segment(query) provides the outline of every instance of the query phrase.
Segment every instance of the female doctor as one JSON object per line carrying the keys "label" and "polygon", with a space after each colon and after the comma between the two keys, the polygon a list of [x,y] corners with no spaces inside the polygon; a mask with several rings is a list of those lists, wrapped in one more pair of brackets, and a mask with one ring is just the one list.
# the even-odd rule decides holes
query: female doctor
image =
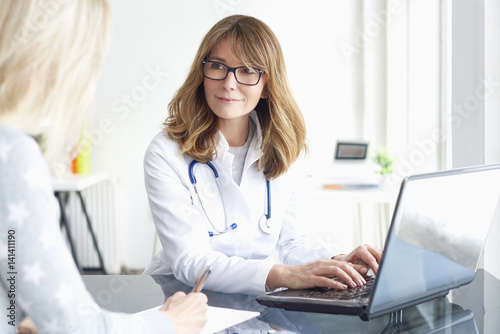
{"label": "female doctor", "polygon": [[[377,272],[381,251],[368,245],[359,246],[349,254],[340,254],[333,257],[325,250],[311,249],[306,246],[305,236],[299,232],[297,218],[294,211],[298,201],[293,192],[294,179],[288,171],[301,153],[307,150],[304,120],[289,86],[281,47],[273,32],[260,20],[248,16],[234,15],[220,20],[204,37],[185,82],[169,104],[169,117],[165,120],[163,130],[151,141],[144,158],[145,182],[154,221],[163,249],[155,255],[145,274],[171,274],[184,283],[193,285],[198,274],[203,267],[210,265],[212,270],[205,287],[210,290],[231,293],[261,294],[279,287],[297,288],[324,287],[345,289],[366,284],[363,276],[370,268]],[[281,263],[275,263],[268,259],[277,249]],[[334,276],[343,282],[333,281]]]}

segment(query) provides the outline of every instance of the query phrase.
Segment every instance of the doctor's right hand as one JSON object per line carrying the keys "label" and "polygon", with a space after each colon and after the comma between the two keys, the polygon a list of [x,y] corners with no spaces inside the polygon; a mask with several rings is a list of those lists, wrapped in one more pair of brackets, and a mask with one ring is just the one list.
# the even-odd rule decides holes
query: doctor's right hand
{"label": "doctor's right hand", "polygon": [[192,292],[186,295],[184,292],[179,291],[167,299],[163,306],[160,308],[174,324],[175,333],[190,334],[200,333],[207,322],[206,312],[208,308],[207,301],[207,297],[205,294],[198,292]]}

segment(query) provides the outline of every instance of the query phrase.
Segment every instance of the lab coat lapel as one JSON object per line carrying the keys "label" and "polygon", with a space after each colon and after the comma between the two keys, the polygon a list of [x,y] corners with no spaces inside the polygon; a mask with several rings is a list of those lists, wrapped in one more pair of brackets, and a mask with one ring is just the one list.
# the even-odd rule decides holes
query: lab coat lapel
{"label": "lab coat lapel", "polygon": [[244,171],[246,172],[250,166],[259,160],[262,154],[261,148],[262,146],[262,131],[260,125],[259,119],[255,110],[250,113],[250,119],[254,122],[256,126],[256,130],[254,136],[252,140],[245,160]]}

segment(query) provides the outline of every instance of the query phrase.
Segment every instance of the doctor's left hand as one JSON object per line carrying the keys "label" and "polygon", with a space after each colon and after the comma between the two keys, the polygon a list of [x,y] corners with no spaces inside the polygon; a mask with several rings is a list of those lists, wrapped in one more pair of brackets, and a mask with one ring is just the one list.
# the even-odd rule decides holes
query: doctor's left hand
{"label": "doctor's left hand", "polygon": [[363,275],[367,273],[369,269],[372,269],[375,274],[378,272],[379,264],[382,254],[382,250],[377,249],[368,244],[364,244],[357,247],[351,252],[348,254],[342,254],[334,256],[332,259],[341,261],[345,261],[353,264],[354,268]]}
{"label": "doctor's left hand", "polygon": [[[304,289],[318,287],[324,287],[343,290],[352,287],[360,286],[366,284],[366,282],[361,274],[355,269],[353,263],[327,258],[304,264],[292,265],[274,264],[268,275],[266,283],[269,289],[273,290],[280,287],[285,287],[293,289]],[[334,281],[332,278],[338,278]]]}
{"label": "doctor's left hand", "polygon": [[[318,287],[325,287],[342,290],[364,285],[366,281],[363,276],[371,269],[377,274],[378,268],[378,264],[383,252],[369,245],[361,245],[348,254],[338,255],[330,259],[323,259],[304,264],[296,265],[291,265],[275,264],[271,269],[268,275],[266,283],[269,289],[273,290],[280,287],[285,287],[295,289],[304,289]],[[336,278],[336,280],[331,279]]]}

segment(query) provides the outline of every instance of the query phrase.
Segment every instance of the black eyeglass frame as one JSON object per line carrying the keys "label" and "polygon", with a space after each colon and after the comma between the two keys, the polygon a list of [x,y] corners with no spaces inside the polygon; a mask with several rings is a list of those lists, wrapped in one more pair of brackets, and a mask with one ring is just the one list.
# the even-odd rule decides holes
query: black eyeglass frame
{"label": "black eyeglass frame", "polygon": [[[265,72],[264,70],[251,67],[259,73],[259,77],[256,83],[252,84],[243,83],[239,81],[236,74],[236,70],[242,68],[248,68],[245,66],[235,67],[231,67],[223,63],[216,61],[204,60],[202,61],[203,67],[203,75],[207,78],[211,80],[221,81],[226,79],[228,74],[232,72],[234,76],[236,81],[240,84],[250,86],[254,86],[258,84],[259,83],[262,76]],[[226,67],[227,69],[226,74],[223,78],[219,79],[215,79],[207,76],[205,72],[205,65],[208,63],[214,63],[219,64]]]}

